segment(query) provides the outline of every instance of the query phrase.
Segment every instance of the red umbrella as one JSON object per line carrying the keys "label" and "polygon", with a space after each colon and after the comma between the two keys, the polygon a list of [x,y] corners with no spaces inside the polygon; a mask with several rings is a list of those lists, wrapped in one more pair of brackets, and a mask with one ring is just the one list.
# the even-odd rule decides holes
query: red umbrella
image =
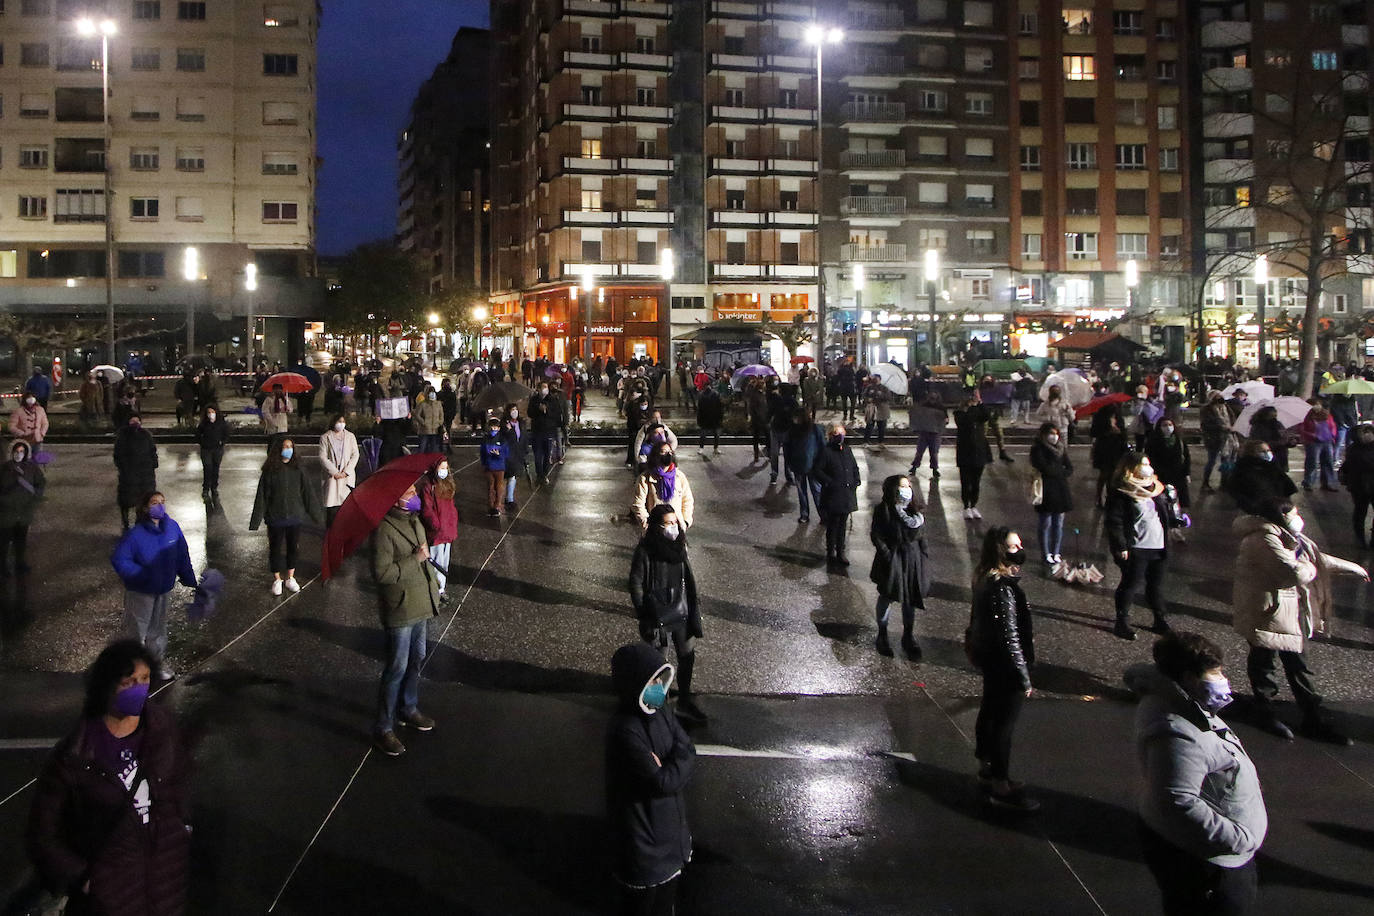
{"label": "red umbrella", "polygon": [[801,355],[803,356],[793,356],[790,361],[791,365],[800,365],[815,362],[813,357]]}
{"label": "red umbrella", "polygon": [[276,385],[281,385],[286,393],[295,394],[303,394],[314,390],[314,386],[309,379],[299,373],[289,372],[281,372],[272,375],[265,380],[260,390],[269,393]]}
{"label": "red umbrella", "polygon": [[1075,408],[1075,416],[1080,419],[1088,416],[1109,405],[1128,402],[1132,400],[1132,396],[1124,393],[1115,393],[1094,398],[1082,405]]}
{"label": "red umbrella", "polygon": [[385,515],[409,486],[447,457],[441,453],[421,453],[401,456],[392,460],[370,475],[348,495],[328,530],[323,545],[322,572],[327,581],[343,562],[378,526]]}

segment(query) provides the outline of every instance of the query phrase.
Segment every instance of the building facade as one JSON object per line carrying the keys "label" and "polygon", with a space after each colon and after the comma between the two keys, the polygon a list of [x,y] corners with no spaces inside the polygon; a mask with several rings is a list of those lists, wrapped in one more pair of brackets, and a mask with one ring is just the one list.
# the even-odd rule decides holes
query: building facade
{"label": "building facade", "polygon": [[[321,301],[314,274],[316,151],[316,37],[320,10],[309,0],[272,3],[133,0],[95,4],[63,0],[12,0],[0,16],[0,308],[22,313],[104,321],[107,219],[114,247],[112,283],[118,327],[140,322],[144,331],[160,322],[176,330],[129,342],[169,363],[188,349],[231,358],[244,352],[249,308],[258,316],[256,350],[284,360],[300,354],[304,318],[315,317]],[[89,15],[114,26],[108,39],[110,156],[106,162],[103,132],[101,39],[82,36],[77,18]],[[257,290],[245,290],[246,263],[257,265]],[[105,168],[112,194],[105,198]]]}

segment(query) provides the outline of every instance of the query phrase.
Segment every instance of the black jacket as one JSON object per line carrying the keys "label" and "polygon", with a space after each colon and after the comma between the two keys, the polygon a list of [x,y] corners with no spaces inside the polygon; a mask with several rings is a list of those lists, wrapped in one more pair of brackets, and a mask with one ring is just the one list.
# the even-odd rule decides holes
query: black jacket
{"label": "black jacket", "polygon": [[999,576],[979,582],[975,587],[968,639],[972,658],[987,676],[1017,681],[1023,690],[1031,687],[1029,669],[1034,663],[1032,619],[1027,599],[1016,577]]}
{"label": "black jacket", "polygon": [[650,643],[640,642],[618,648],[612,659],[612,681],[620,706],[609,722],[606,743],[606,795],[611,837],[614,876],[624,884],[641,888],[664,883],[676,875],[691,858],[691,839],[683,793],[694,767],[695,749],[673,712],[666,706],[650,714],[642,706],[639,698],[650,680],[667,666],[662,655]]}
{"label": "black jacket", "polygon": [[1114,469],[1125,454],[1131,450],[1130,441],[1124,431],[1109,431],[1093,438],[1090,453],[1090,460],[1093,468],[1100,471],[1110,471]]}
{"label": "black jacket", "polygon": [[113,455],[118,472],[118,498],[121,505],[131,506],[144,495],[156,489],[156,470],[158,466],[157,448],[151,435],[145,428],[126,425],[120,427],[115,439]]}
{"label": "black jacket", "polygon": [[859,470],[851,448],[831,442],[827,444],[815,461],[811,471],[812,478],[820,484],[820,495],[817,502],[818,508],[828,514],[847,514],[858,510],[857,491],[860,481]]}
{"label": "black jacket", "polygon": [[1030,463],[1033,469],[1042,476],[1042,501],[1036,508],[1037,512],[1048,514],[1066,513],[1072,510],[1073,504],[1069,481],[1073,468],[1066,448],[1054,449],[1037,437],[1030,453]]}
{"label": "black jacket", "polygon": [[1339,479],[1350,491],[1353,497],[1367,499],[1374,494],[1374,444],[1366,445],[1357,441],[1352,441],[1348,444],[1344,461],[1339,471]]}
{"label": "black jacket", "polygon": [[[1113,487],[1107,495],[1104,513],[1104,528],[1114,560],[1121,552],[1132,550],[1137,544],[1136,527],[1141,518],[1141,511],[1137,500]],[[1172,504],[1167,491],[1153,498],[1160,522],[1165,532],[1164,549],[1167,554],[1168,540],[1167,533],[1170,528],[1175,526],[1170,520],[1178,518],[1179,510],[1177,504]]]}
{"label": "black jacket", "polygon": [[206,418],[202,418],[195,435],[195,439],[200,448],[212,450],[223,450],[229,439],[229,427],[223,415],[217,413],[215,421],[211,422]]}
{"label": "black jacket", "polygon": [[789,398],[778,389],[768,392],[766,401],[770,427],[775,431],[783,432],[792,424],[793,416],[797,406],[797,402],[795,396]]}
{"label": "black jacket", "polygon": [[308,521],[323,525],[324,519],[316,482],[306,474],[296,460],[284,463],[277,462],[264,469],[261,474],[250,519],[249,530],[256,530],[265,519],[269,527],[300,525]]}
{"label": "black jacket", "polygon": [[513,421],[520,424],[520,434],[517,438],[515,429],[511,426],[512,420],[506,419],[501,434],[501,439],[508,447],[508,457],[505,470],[505,477],[517,477],[527,470],[529,446],[531,433],[524,421],[520,419]]}
{"label": "black jacket", "polygon": [[993,461],[992,449],[987,436],[988,425],[997,426],[997,420],[995,412],[985,405],[978,403],[965,408],[955,410],[953,416],[956,427],[956,466],[973,468],[985,466]]}
{"label": "black jacket", "polygon": [[874,508],[869,536],[876,550],[870,572],[870,579],[875,583],[880,596],[892,601],[908,603],[924,608],[923,598],[930,592],[930,575],[927,544],[924,535],[924,522],[914,527],[908,525],[902,516],[909,518],[920,513],[910,513],[885,500]]}
{"label": "black jacket", "polygon": [[1188,446],[1177,432],[1167,439],[1156,430],[1147,438],[1145,451],[1158,478],[1164,483],[1178,487],[1184,483],[1191,472],[1191,459]]}
{"label": "black jacket", "polygon": [[640,623],[641,635],[649,635],[663,625],[677,624],[684,612],[689,635],[699,638],[703,636],[696,585],[689,558],[684,549],[681,563],[654,556],[651,547],[645,543],[646,537],[636,548],[632,560],[629,581],[630,597]]}
{"label": "black jacket", "polygon": [[7,529],[17,525],[31,525],[38,502],[43,499],[46,483],[42,468],[30,458],[22,462],[7,461],[0,465],[0,524]]}
{"label": "black jacket", "polygon": [[1265,503],[1287,500],[1297,492],[1296,486],[1276,457],[1271,462],[1253,455],[1239,457],[1230,476],[1225,481],[1226,492],[1233,498],[1240,510],[1248,514],[1255,514]]}
{"label": "black jacket", "polygon": [[537,437],[550,437],[558,434],[563,423],[562,399],[551,391],[546,397],[536,393],[530,396],[526,413],[530,423],[530,434]]}
{"label": "black jacket", "polygon": [[704,430],[712,430],[717,429],[722,425],[724,418],[724,404],[712,385],[709,385],[698,394],[696,418],[698,427]]}

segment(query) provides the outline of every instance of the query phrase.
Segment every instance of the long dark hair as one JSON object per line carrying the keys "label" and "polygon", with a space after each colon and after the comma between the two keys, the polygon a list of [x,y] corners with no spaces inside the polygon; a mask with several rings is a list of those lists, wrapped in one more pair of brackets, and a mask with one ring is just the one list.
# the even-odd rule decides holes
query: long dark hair
{"label": "long dark hair", "polygon": [[[295,449],[294,439],[288,435],[274,436],[268,443],[267,456],[262,469],[264,473],[278,473],[287,468],[298,469],[298,455]],[[280,452],[283,444],[288,441],[292,442],[293,452],[292,457],[286,461],[282,461]]]}
{"label": "long dark hair", "polygon": [[986,531],[983,541],[979,561],[975,569],[973,579],[975,587],[994,573],[1003,568],[1003,553],[1007,539],[1014,531],[1008,526],[994,526]]}
{"label": "long dark hair", "polygon": [[149,650],[136,640],[126,639],[113,642],[106,646],[86,670],[84,677],[85,691],[81,715],[86,718],[100,718],[108,712],[112,698],[120,681],[133,674],[137,662],[142,661],[152,671],[157,670],[157,662]]}
{"label": "long dark hair", "polygon": [[[890,505],[896,505],[899,499],[898,491],[902,480],[910,480],[910,476],[903,474],[895,474],[884,479],[882,487],[883,502]],[[912,498],[908,508],[912,511],[924,511],[925,506],[913,484],[912,489]]]}
{"label": "long dark hair", "polygon": [[677,539],[669,540],[663,535],[664,518],[669,514],[677,514],[673,506],[667,503],[659,503],[650,510],[645,533],[642,539],[643,545],[655,559],[684,562],[687,547],[686,526],[679,515],[679,533]]}

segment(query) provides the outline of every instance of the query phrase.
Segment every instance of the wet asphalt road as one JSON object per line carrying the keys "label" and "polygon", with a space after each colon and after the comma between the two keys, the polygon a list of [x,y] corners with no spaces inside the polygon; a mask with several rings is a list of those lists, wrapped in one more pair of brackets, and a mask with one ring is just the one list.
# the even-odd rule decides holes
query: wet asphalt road
{"label": "wet asphalt road", "polygon": [[[207,516],[199,498],[199,461],[191,447],[165,446],[159,479],[197,563],[222,569],[230,582],[221,613],[202,626],[175,619],[170,652],[181,677],[163,693],[197,741],[195,913],[605,913],[609,894],[601,852],[602,754],[610,652],[636,635],[624,588],[636,527],[612,520],[628,504],[630,480],[616,448],[575,448],[551,485],[525,499],[515,520],[488,520],[472,448],[459,449],[461,530],[445,614],[433,623],[422,705],[440,724],[398,760],[381,759],[366,746],[382,643],[361,559],[328,584],[318,581],[318,538],[302,538],[301,594],[274,600],[267,591],[266,533],[245,530],[262,447],[233,447],[224,462],[223,512]],[[936,594],[917,624],[925,662],[882,658],[873,651],[867,515],[886,474],[903,471],[911,457],[904,447],[860,452],[866,483],[854,522],[849,576],[825,570],[821,527],[797,525],[793,489],[769,486],[767,467],[736,446],[715,457],[685,446],[680,453],[699,503],[690,544],[706,617],[697,680],[711,723],[692,732],[703,754],[689,793],[697,850],[684,890],[684,913],[1144,913],[1157,899],[1134,838],[1130,702],[1119,686],[1123,666],[1148,657],[1148,639],[1125,644],[1109,635],[1114,570],[1105,562],[1083,448],[1073,451],[1080,473],[1065,555],[1094,560],[1109,576],[1098,588],[1066,588],[1030,571],[1026,585],[1036,612],[1039,698],[1027,705],[1013,766],[1045,804],[1034,820],[1003,820],[980,808],[970,777],[977,680],[961,657],[971,563],[982,525],[961,519],[957,471],[917,481],[927,498]],[[33,574],[0,590],[0,674],[7,688],[0,726],[0,892],[23,878],[22,830],[42,749],[72,724],[82,668],[117,627],[121,594],[106,559],[119,531],[108,451],[98,446],[59,445],[45,510],[32,535]],[[1312,644],[1309,660],[1357,746],[1286,745],[1240,725],[1263,776],[1272,822],[1261,870],[1265,912],[1374,911],[1374,881],[1366,874],[1374,820],[1374,689],[1369,674],[1373,640],[1367,587],[1340,582],[1335,639]],[[1199,629],[1222,642],[1241,682],[1242,643],[1229,631],[1230,508],[1211,496],[1194,506],[1195,532],[1172,556],[1168,592],[1177,625]],[[984,525],[1007,520],[1034,542],[1024,447],[1015,465],[992,468],[983,485]],[[1305,502],[1310,532],[1331,551],[1356,559],[1344,495],[1316,494]]]}

